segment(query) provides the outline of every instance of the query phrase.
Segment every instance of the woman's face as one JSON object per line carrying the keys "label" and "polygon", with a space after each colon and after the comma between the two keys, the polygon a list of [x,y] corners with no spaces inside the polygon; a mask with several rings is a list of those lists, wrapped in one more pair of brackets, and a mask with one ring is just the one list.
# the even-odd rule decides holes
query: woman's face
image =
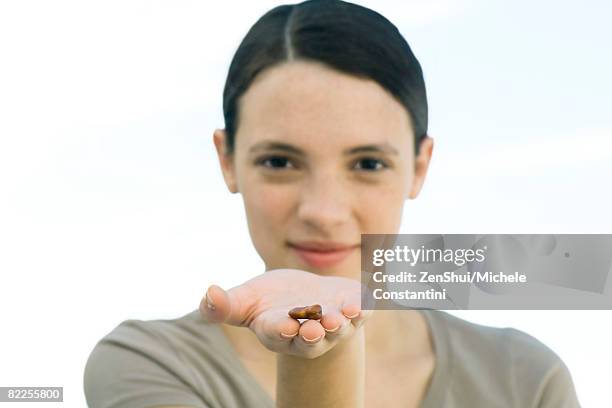
{"label": "woman's face", "polygon": [[424,180],[432,149],[432,138],[426,138],[415,164],[413,143],[414,136],[407,110],[375,81],[357,78],[312,62],[292,62],[270,68],[260,74],[241,98],[239,109],[240,115],[234,151],[231,155],[225,155],[225,134],[223,130],[216,130],[214,138],[226,182],[231,192],[240,192],[243,197],[251,238],[267,269],[294,268],[321,274],[360,278],[360,234],[398,233],[404,200],[416,197]]}

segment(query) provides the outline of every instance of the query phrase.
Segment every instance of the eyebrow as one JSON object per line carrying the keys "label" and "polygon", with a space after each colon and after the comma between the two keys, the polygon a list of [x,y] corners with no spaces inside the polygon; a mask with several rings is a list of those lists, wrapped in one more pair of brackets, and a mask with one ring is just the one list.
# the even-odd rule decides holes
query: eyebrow
{"label": "eyebrow", "polygon": [[[300,156],[305,156],[305,152],[301,149],[290,144],[272,141],[264,141],[254,145],[249,149],[249,153],[257,153],[258,151],[273,150],[285,151],[285,152],[294,154]],[[352,155],[360,153],[376,153],[399,154],[398,151],[394,147],[387,143],[381,144],[371,144],[358,146],[347,149],[344,151],[344,155]]]}

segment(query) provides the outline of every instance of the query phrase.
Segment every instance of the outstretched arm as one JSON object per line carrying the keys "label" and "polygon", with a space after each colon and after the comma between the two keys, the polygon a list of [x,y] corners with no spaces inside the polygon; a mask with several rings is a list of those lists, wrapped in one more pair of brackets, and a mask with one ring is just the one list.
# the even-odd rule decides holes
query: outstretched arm
{"label": "outstretched arm", "polygon": [[[363,407],[365,374],[365,338],[363,324],[372,311],[361,310],[361,283],[348,278],[320,276],[309,272],[290,269],[269,271],[227,291],[215,285],[210,287],[200,306],[201,313],[208,321],[225,323],[250,328],[265,347],[277,353],[277,371],[276,404],[278,408],[323,406],[348,408]],[[305,306],[319,303],[322,307],[322,318],[302,321],[291,318],[288,312],[297,306]]]}

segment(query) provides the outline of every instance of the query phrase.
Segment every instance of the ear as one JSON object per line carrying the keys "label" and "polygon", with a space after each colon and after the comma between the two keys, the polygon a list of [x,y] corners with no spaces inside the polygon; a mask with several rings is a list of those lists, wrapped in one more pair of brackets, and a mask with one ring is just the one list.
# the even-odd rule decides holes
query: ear
{"label": "ear", "polygon": [[231,193],[238,193],[234,163],[234,158],[233,154],[228,154],[227,149],[227,134],[225,130],[221,129],[216,129],[213,134],[213,140],[217,153],[219,162],[226,185]]}
{"label": "ear", "polygon": [[408,195],[408,199],[415,199],[421,190],[425,180],[433,150],[433,138],[426,136],[421,142],[419,150],[419,154],[416,158],[415,165],[415,172],[410,191]]}

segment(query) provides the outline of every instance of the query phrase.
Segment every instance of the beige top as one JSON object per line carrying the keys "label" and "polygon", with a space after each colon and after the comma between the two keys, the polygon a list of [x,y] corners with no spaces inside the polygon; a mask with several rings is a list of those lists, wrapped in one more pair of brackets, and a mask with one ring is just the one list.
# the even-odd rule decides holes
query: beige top
{"label": "beige top", "polygon": [[[177,405],[204,408],[274,408],[274,402],[238,358],[231,344],[218,325],[205,322],[197,310],[176,319],[143,321],[139,320],[125,320],[98,342],[88,359],[84,374],[84,389],[89,408],[126,408]],[[431,331],[436,357],[436,365],[422,408],[486,407],[555,408],[570,408],[579,407],[573,383],[567,367],[553,351],[532,336],[513,328],[495,328],[474,324],[442,311],[422,310]]]}

